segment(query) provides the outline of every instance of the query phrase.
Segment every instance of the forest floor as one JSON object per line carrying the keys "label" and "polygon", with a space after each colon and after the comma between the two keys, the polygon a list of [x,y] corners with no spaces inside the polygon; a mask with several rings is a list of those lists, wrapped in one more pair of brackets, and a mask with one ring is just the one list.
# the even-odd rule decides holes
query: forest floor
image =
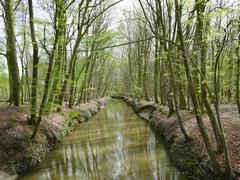
{"label": "forest floor", "polygon": [[[167,117],[168,113],[168,108],[164,106],[158,104],[154,104],[154,106],[156,109],[151,115],[149,120],[151,125],[155,131],[161,135],[166,142],[169,147],[170,155],[171,158],[175,164],[177,166],[184,171],[192,171],[188,175],[193,179],[197,178],[196,176],[200,177],[200,179],[216,179],[208,171],[213,172],[211,167],[209,158],[208,158],[204,143],[201,137],[201,134],[194,115],[192,112],[185,110],[181,111],[181,115],[187,130],[189,134],[194,140],[189,143],[184,142],[184,138],[180,130],[176,116]],[[220,114],[224,129],[227,143],[228,143],[230,157],[233,170],[236,176],[236,179],[240,179],[240,117],[237,110],[237,107],[230,105],[221,105],[220,110]],[[213,133],[210,122],[207,116],[204,116],[204,122],[210,137],[211,141],[217,150],[216,145]],[[152,102],[142,101],[136,105],[132,102],[131,98],[124,98],[128,103],[138,108],[152,104]],[[224,155],[218,155],[219,161],[224,168]],[[196,165],[196,168],[192,167]]]}
{"label": "forest floor", "polygon": [[[231,106],[227,105],[222,105],[221,107],[220,114],[224,129],[226,140],[228,144],[231,163],[234,171],[240,180],[239,174],[240,175],[240,131],[239,132],[240,126],[240,118],[236,107]],[[207,154],[204,143],[195,118],[194,114],[188,111],[181,111],[181,115],[184,122],[186,128],[189,134],[194,140],[194,144],[195,150],[201,154],[202,160],[202,164],[207,163],[210,161]],[[168,133],[174,136],[179,137],[174,140],[180,145],[184,142],[182,140],[183,138],[182,134],[179,138],[180,133],[181,134],[179,126],[177,120],[175,116],[169,118],[160,111],[154,111],[153,117],[161,122],[169,131]],[[216,149],[217,149],[213,132],[211,126],[210,121],[207,116],[204,116],[204,122],[210,137],[211,142],[213,143]],[[223,168],[224,166],[224,156],[219,154],[218,158]]]}
{"label": "forest floor", "polygon": [[9,178],[11,173],[12,175],[24,172],[31,167],[36,165],[42,161],[48,152],[52,149],[53,145],[62,139],[62,137],[72,130],[77,123],[87,120],[97,113],[101,106],[105,105],[107,101],[107,98],[102,98],[97,100],[93,100],[88,103],[76,106],[72,109],[67,108],[63,108],[62,113],[52,112],[49,116],[44,118],[41,123],[39,132],[34,143],[29,140],[33,130],[32,126],[28,125],[27,120],[29,116],[27,105],[21,108],[9,107],[4,103],[0,103],[0,180],[7,177]]}

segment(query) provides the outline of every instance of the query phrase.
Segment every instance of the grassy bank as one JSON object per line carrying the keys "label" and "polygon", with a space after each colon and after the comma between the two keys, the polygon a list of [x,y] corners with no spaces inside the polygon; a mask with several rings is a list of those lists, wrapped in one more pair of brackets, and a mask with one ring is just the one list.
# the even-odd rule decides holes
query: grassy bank
{"label": "grassy bank", "polygon": [[4,107],[0,107],[0,175],[0,179],[6,178],[11,176],[11,175],[15,176],[26,171],[31,167],[37,166],[38,164],[42,162],[48,153],[54,146],[58,142],[74,128],[76,124],[81,123],[89,119],[97,113],[101,107],[105,106],[107,102],[108,98],[102,98],[97,100],[93,100],[85,104],[81,104],[80,106],[76,106],[72,109],[64,108],[61,113],[53,112],[41,122],[39,134],[38,132],[36,139],[34,143],[29,140],[32,133],[32,127],[27,124],[27,119],[29,115],[27,111],[23,109],[15,108]]}

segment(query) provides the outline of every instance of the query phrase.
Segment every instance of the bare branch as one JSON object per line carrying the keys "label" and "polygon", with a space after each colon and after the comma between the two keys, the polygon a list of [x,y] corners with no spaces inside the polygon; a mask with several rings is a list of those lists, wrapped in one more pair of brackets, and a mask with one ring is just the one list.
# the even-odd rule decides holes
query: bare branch
{"label": "bare branch", "polygon": [[14,8],[13,9],[14,12],[18,7],[22,1],[23,0],[18,0],[18,1]]}
{"label": "bare branch", "polygon": [[3,53],[0,52],[0,56],[1,55],[7,58],[7,55]]}

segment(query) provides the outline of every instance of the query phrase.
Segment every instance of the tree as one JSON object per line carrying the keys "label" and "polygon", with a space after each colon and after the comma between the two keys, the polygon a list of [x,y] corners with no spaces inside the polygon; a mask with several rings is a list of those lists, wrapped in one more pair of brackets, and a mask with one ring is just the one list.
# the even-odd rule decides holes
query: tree
{"label": "tree", "polygon": [[[240,45],[240,33],[238,35],[238,43],[236,48],[235,51],[237,59],[236,72],[236,96],[235,94],[236,98],[236,101],[238,109],[239,115],[240,113],[240,93],[239,95],[240,91],[239,85],[240,83],[240,53],[239,55],[240,51],[239,53]],[[240,32],[240,26],[240,22],[238,22],[238,32]]]}
{"label": "tree", "polygon": [[6,44],[6,55],[8,66],[9,80],[10,92],[10,96],[9,100],[10,104],[14,103],[15,107],[20,105],[20,81],[19,70],[17,60],[17,52],[16,47],[15,30],[14,22],[13,7],[13,1],[11,0],[5,0],[4,4],[1,0],[1,3],[4,9],[4,18],[7,43]]}
{"label": "tree", "polygon": [[34,16],[33,5],[32,0],[28,0],[29,12],[29,23],[30,27],[32,44],[33,50],[33,57],[32,78],[31,97],[31,116],[29,120],[29,124],[34,124],[36,123],[37,111],[37,101],[38,77],[38,67],[39,61],[38,48],[38,44],[36,40],[35,30],[34,23]]}

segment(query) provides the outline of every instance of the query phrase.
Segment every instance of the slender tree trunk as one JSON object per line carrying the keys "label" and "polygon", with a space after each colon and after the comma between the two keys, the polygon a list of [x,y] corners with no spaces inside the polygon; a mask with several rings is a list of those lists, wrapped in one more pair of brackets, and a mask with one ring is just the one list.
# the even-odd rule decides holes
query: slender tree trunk
{"label": "slender tree trunk", "polygon": [[[49,97],[48,106],[48,110],[51,110],[52,104],[55,103],[59,105],[61,104],[58,99],[59,95],[60,88],[61,76],[63,62],[64,52],[64,44],[65,46],[64,39],[64,30],[66,25],[65,22],[65,1],[63,0],[56,0],[56,5],[57,11],[56,9],[57,15],[56,13],[58,34],[57,39],[58,37],[57,44],[57,55],[55,63],[55,66],[53,70],[53,81],[52,85],[51,96]],[[60,111],[61,111],[61,107],[58,107],[57,110]]]}
{"label": "slender tree trunk", "polygon": [[[24,68],[24,59],[25,45],[25,40],[24,41],[24,45],[22,46],[24,46],[20,56],[21,66],[22,70],[21,71],[22,75],[21,80],[21,104],[23,104],[25,99],[24,97],[25,95],[24,91],[25,93],[24,89],[25,83],[24,84],[25,80],[24,79],[25,77],[24,72],[25,74],[24,70],[25,66]],[[24,33],[24,39],[25,39],[25,31]]]}
{"label": "slender tree trunk", "polygon": [[85,71],[84,77],[80,90],[80,95],[78,99],[77,104],[81,104],[79,103],[83,102],[84,96],[84,94],[86,90],[87,76],[90,64],[90,60],[88,58],[88,60]]}
{"label": "slender tree trunk", "polygon": [[88,89],[87,94],[87,98],[86,98],[88,102],[90,99],[90,97],[89,99],[90,95],[90,88],[89,90],[92,79],[94,69],[96,62],[97,56],[98,58],[98,53],[95,52],[92,58],[91,59],[89,73],[87,82],[86,87]]}
{"label": "slender tree trunk", "polygon": [[158,49],[159,43],[157,39],[155,41],[155,54],[154,69],[154,101],[157,103],[159,103],[158,95],[159,81],[158,83],[159,79],[159,60],[158,51],[159,47]]}
{"label": "slender tree trunk", "polygon": [[227,86],[225,90],[224,88],[224,97],[225,95],[227,99],[227,103],[230,104],[232,101],[232,89],[233,83],[232,85],[233,80],[232,77],[234,77],[233,72],[234,63],[233,62],[234,57],[232,51],[230,50],[228,50],[227,55],[229,57],[228,60],[228,67],[227,65],[226,69],[224,69],[227,73]]}
{"label": "slender tree trunk", "polygon": [[[24,92],[25,86],[25,82],[24,78],[25,78],[24,72],[25,74],[24,70],[25,66],[24,68],[24,56],[26,48],[26,30],[24,27],[22,38],[22,43],[23,43],[21,48],[19,47],[20,52],[21,50],[20,54],[21,70],[21,104],[23,104],[25,99],[24,96],[25,98],[25,90]],[[25,26],[27,24],[26,19],[26,13],[24,12],[22,12],[22,17],[21,19],[24,23]],[[23,7],[24,9],[24,4]]]}
{"label": "slender tree trunk", "polygon": [[74,101],[74,91],[76,84],[75,86],[75,81],[76,67],[75,68],[76,63],[76,61],[73,66],[73,70],[71,76],[70,91],[69,98],[69,102],[68,107],[71,108],[73,107]]}
{"label": "slender tree trunk", "polygon": [[[26,63],[24,69],[26,78],[25,76],[26,91],[25,96],[25,101],[29,101],[31,95],[30,84],[29,76],[28,72],[29,74],[28,67],[28,63]],[[27,56],[26,59],[27,61]]]}
{"label": "slender tree trunk", "polygon": [[220,139],[222,143],[225,161],[225,178],[229,180],[231,180],[233,176],[232,168],[231,166],[229,152],[224,133],[224,129],[221,122],[220,114],[219,110],[220,98],[220,92],[221,88],[220,83],[220,68],[221,64],[220,62],[222,57],[221,57],[225,44],[227,40],[227,35],[225,34],[223,38],[221,46],[219,46],[219,50],[216,57],[214,69],[214,93],[215,95],[214,100],[214,104],[217,121],[219,127],[220,133]]}
{"label": "slender tree trunk", "polygon": [[148,55],[148,48],[149,50],[148,42],[143,43],[145,44],[143,48],[145,49],[143,49],[144,55],[144,62],[143,75],[143,79],[142,77],[143,81],[143,89],[144,99],[148,101],[150,101],[149,94],[148,96],[147,83],[147,67],[148,63],[147,65]]}
{"label": "slender tree trunk", "polygon": [[[240,56],[239,52],[240,46],[240,33],[238,36],[238,43],[236,48],[235,51],[237,57],[236,70],[236,92],[235,99],[236,97],[236,102],[238,109],[239,115],[240,113],[240,93],[239,95],[240,91],[240,84],[239,86],[240,82]],[[240,31],[240,22],[239,24],[239,33]]]}
{"label": "slender tree trunk", "polygon": [[161,103],[162,105],[166,105],[166,88],[165,84],[166,86],[164,75],[165,71],[165,67],[162,57],[159,61],[160,77],[159,90],[160,88],[160,97]]}
{"label": "slender tree trunk", "polygon": [[[141,44],[139,43],[137,43],[137,68],[138,66],[137,71],[137,87],[140,88],[142,87],[142,60],[141,49],[142,51]],[[140,94],[140,99],[142,96],[142,91]]]}
{"label": "slender tree trunk", "polygon": [[29,10],[29,22],[30,26],[31,36],[33,51],[33,62],[32,75],[32,79],[31,104],[31,116],[28,123],[30,124],[34,124],[36,123],[37,111],[37,97],[38,73],[38,69],[39,59],[38,50],[38,46],[35,35],[34,18],[33,5],[32,0],[28,0]]}
{"label": "slender tree trunk", "polygon": [[132,86],[134,83],[133,72],[132,68],[132,64],[131,60],[132,60],[131,54],[132,50],[131,45],[129,45],[128,54],[128,63],[130,78],[130,84],[132,89],[133,87]]}

